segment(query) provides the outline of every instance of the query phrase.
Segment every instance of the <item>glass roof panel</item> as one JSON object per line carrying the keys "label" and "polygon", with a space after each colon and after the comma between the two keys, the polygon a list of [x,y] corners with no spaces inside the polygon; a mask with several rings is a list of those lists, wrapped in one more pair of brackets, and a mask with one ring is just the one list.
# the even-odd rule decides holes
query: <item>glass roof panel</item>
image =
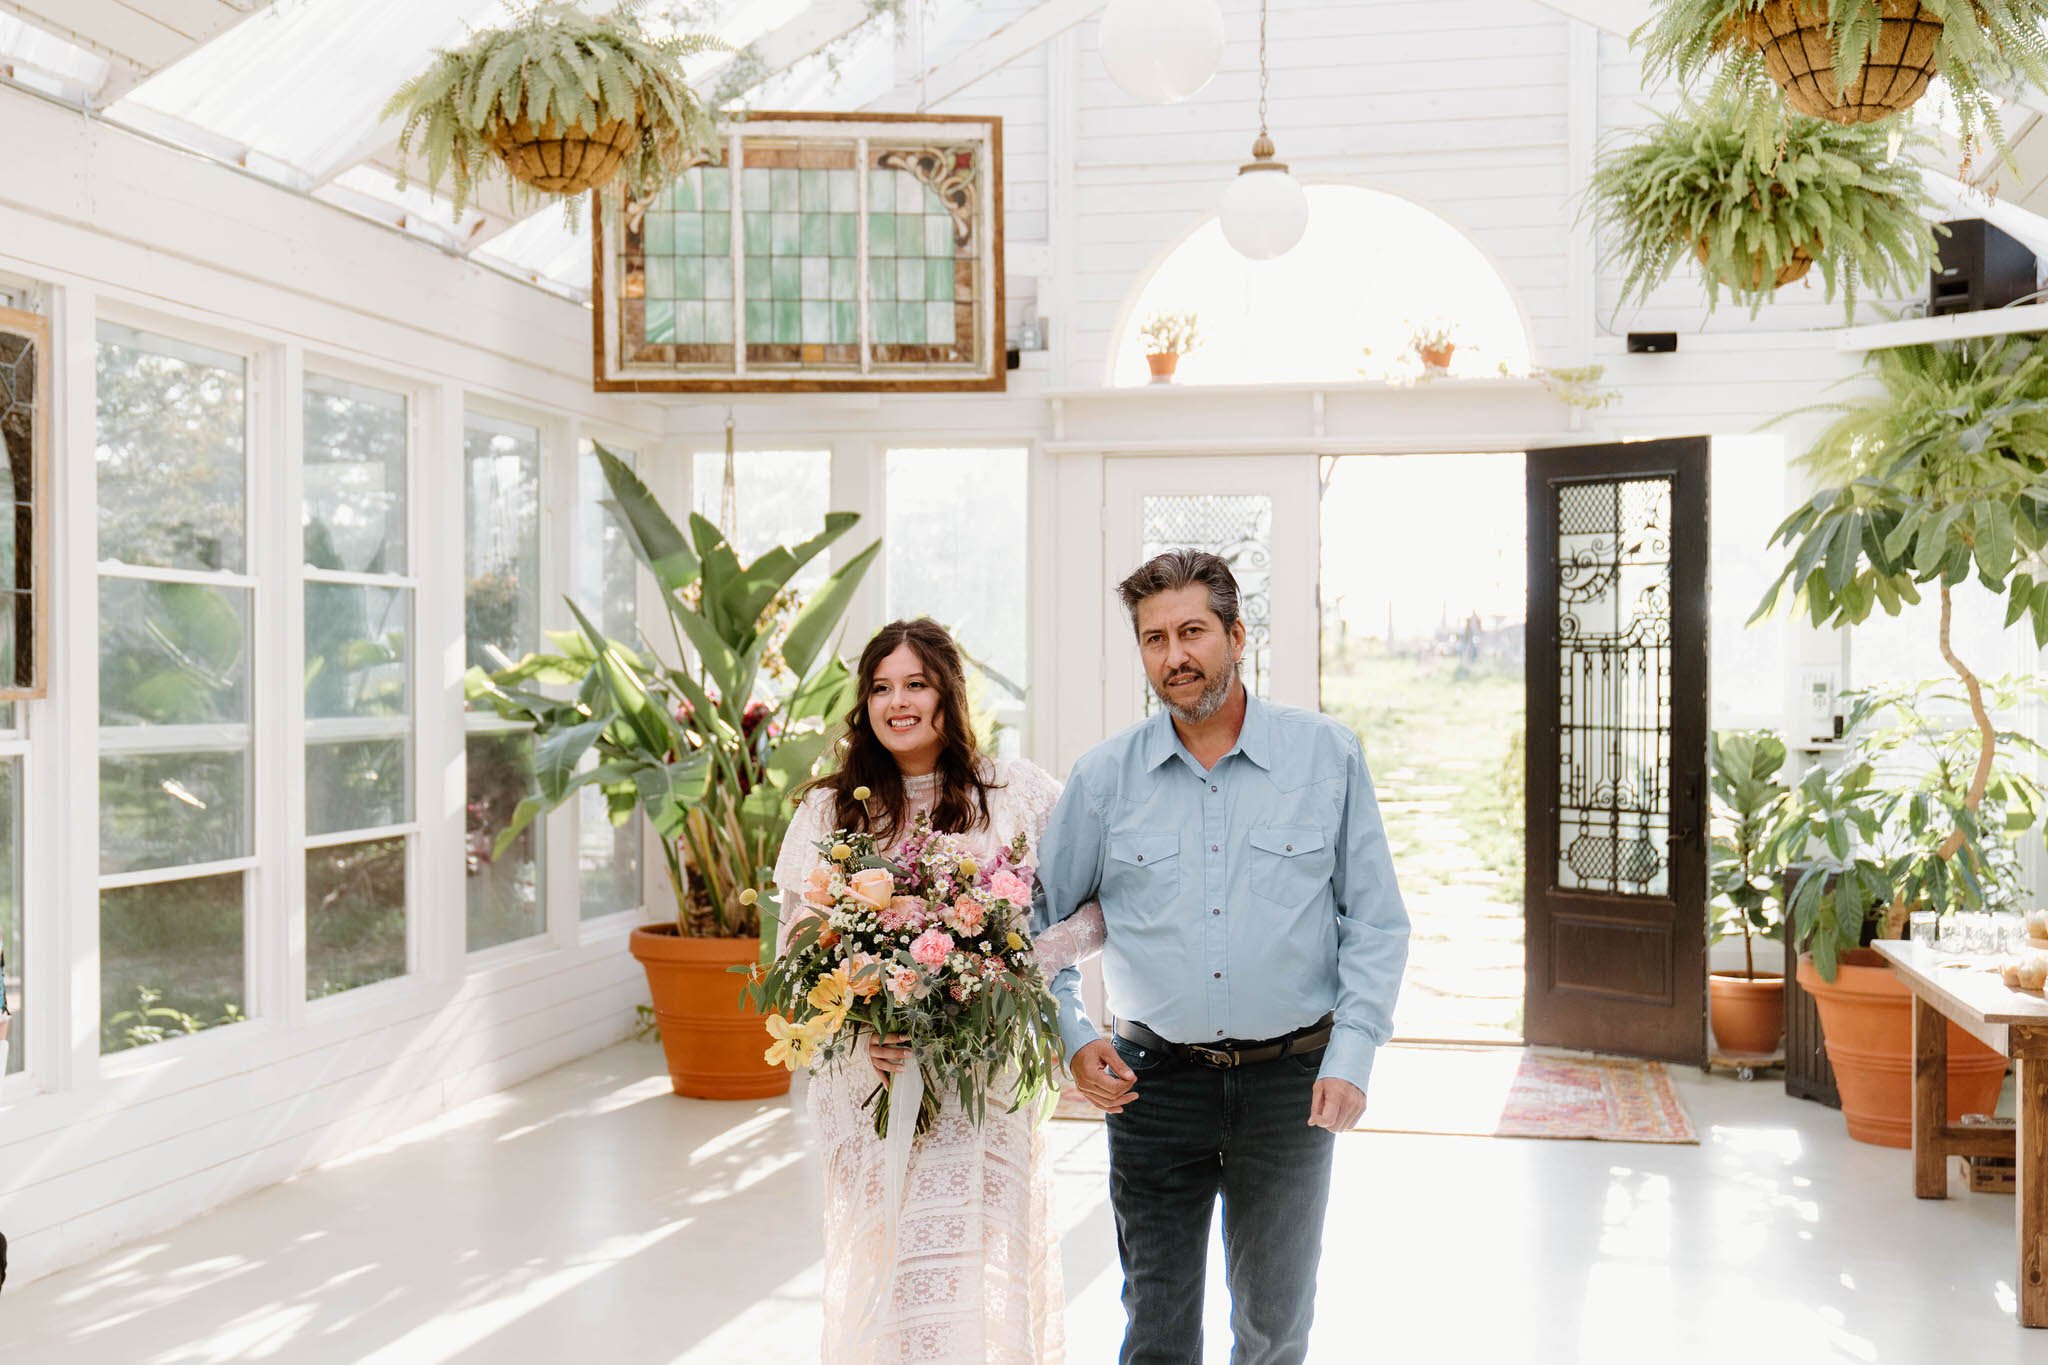
{"label": "glass roof panel", "polygon": [[552,204],[475,249],[473,256],[522,277],[543,279],[558,290],[580,299],[588,298],[593,266],[587,207],[572,227],[567,221],[561,208]]}
{"label": "glass roof panel", "polygon": [[380,110],[396,88],[427,65],[434,49],[461,43],[470,28],[486,26],[504,12],[499,0],[305,0],[270,7],[144,82],[108,110],[116,119],[130,106],[161,113],[278,160],[307,178],[318,178],[363,158],[378,140]]}
{"label": "glass roof panel", "polygon": [[61,98],[84,100],[103,87],[111,69],[106,57],[0,12],[0,64],[10,68],[13,79]]}

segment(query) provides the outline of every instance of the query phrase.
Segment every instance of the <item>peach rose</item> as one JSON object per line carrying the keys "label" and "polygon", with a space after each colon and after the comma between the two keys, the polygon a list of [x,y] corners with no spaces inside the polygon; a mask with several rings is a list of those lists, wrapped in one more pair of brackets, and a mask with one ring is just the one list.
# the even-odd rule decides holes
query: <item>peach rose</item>
{"label": "peach rose", "polygon": [[876,955],[865,952],[856,952],[849,958],[846,970],[854,996],[860,999],[871,999],[882,989],[884,976],[880,960]]}
{"label": "peach rose", "polygon": [[921,983],[921,977],[914,969],[898,965],[889,971],[888,988],[898,1003],[908,1003],[915,998]]}
{"label": "peach rose", "polygon": [[803,895],[803,899],[810,904],[822,907],[828,907],[834,902],[830,889],[834,873],[828,868],[821,865],[812,869],[806,877]]}
{"label": "peach rose", "polygon": [[854,873],[849,880],[849,890],[853,897],[876,910],[880,910],[889,905],[895,891],[893,879],[888,871],[882,868],[867,868]]}

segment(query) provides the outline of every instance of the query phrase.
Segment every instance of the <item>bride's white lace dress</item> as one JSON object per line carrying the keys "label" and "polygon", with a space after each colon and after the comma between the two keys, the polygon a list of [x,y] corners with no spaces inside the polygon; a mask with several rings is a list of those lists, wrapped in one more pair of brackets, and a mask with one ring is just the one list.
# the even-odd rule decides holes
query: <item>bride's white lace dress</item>
{"label": "bride's white lace dress", "polygon": [[[862,1049],[837,1065],[820,1069],[808,1082],[808,1113],[821,1147],[825,1194],[824,1365],[895,1365],[899,1362],[949,1362],[959,1365],[1059,1362],[1063,1357],[1063,1299],[1045,1143],[1036,1114],[992,1108],[979,1128],[948,1098],[932,1128],[913,1150],[904,1190],[893,1291],[874,1322],[860,1321],[876,1279],[888,1269],[877,1262],[884,1237],[884,1149],[864,1103],[879,1081]],[[978,856],[989,858],[1022,831],[1035,852],[1061,786],[1035,764],[1005,760],[995,764],[990,827],[965,837]],[[775,873],[783,904],[794,905],[818,856],[814,844],[832,830],[831,794],[815,791],[794,816]],[[1103,928],[1099,908],[1090,907],[1038,939],[1037,952],[1046,974],[1099,950]],[[912,815],[931,809],[936,779],[912,778],[907,785]]]}

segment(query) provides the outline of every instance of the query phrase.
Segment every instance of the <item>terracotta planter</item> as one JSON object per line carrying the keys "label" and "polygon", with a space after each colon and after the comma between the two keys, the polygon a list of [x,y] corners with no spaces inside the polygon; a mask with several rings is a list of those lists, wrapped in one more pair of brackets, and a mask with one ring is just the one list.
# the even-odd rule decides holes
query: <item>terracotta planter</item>
{"label": "terracotta planter", "polygon": [[[1814,260],[1808,245],[1794,246],[1792,258],[1772,273],[1772,288],[1780,288],[1803,279],[1811,270]],[[1754,258],[1748,280],[1744,280],[1731,271],[1719,274],[1720,282],[1731,288],[1757,289],[1762,287],[1767,267],[1766,257],[1760,251]],[[1695,242],[1695,253],[1704,266],[1709,260],[1709,247],[1705,238]]]}
{"label": "terracotta planter", "polygon": [[1178,353],[1170,352],[1148,354],[1146,358],[1150,369],[1153,383],[1166,383],[1171,382],[1176,370],[1179,357]]}
{"label": "terracotta planter", "polygon": [[[1823,982],[1809,955],[1800,956],[1796,978],[1816,1000],[1829,1060],[1835,1072],[1849,1135],[1859,1141],[1899,1148],[1911,1147],[1913,1063],[1911,994],[1874,950],[1860,948],[1844,955],[1835,983]],[[1993,1113],[2007,1066],[2006,1060],[1951,1023],[1948,1027],[1947,1118],[1953,1123],[1966,1113]]]}
{"label": "terracotta planter", "polygon": [[759,1099],[787,1093],[791,1073],[762,1059],[770,1041],[761,1015],[742,1004],[743,979],[729,969],[759,960],[759,938],[682,938],[670,923],[636,928],[630,936],[630,949],[646,971],[662,1045],[676,1095],[708,1099]]}
{"label": "terracotta planter", "polygon": [[1418,347],[1419,356],[1426,367],[1440,370],[1449,368],[1456,348],[1455,342],[1441,346],[1434,347],[1426,346]]}
{"label": "terracotta planter", "polygon": [[1713,1035],[1723,1052],[1766,1057],[1776,1052],[1784,1030],[1784,981],[1781,974],[1765,972],[1748,973],[1740,970],[1709,973],[1710,1018]]}

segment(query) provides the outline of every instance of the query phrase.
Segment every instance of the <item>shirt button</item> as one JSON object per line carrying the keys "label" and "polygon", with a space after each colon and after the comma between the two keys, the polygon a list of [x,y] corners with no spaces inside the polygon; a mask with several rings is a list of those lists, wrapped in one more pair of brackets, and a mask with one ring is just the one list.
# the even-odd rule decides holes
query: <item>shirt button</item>
{"label": "shirt button", "polygon": [[1288,843],[1285,847],[1285,851],[1289,853],[1293,852],[1294,846]]}
{"label": "shirt button", "polygon": [[1212,908],[1212,916],[1219,916],[1222,912],[1220,908]]}
{"label": "shirt button", "polygon": [[1144,855],[1141,854],[1137,856],[1136,861],[1140,863],[1144,862]]}
{"label": "shirt button", "polygon": [[1224,1031],[1220,1029],[1216,1031],[1216,1036],[1220,1038],[1224,1036]]}
{"label": "shirt button", "polygon": [[1212,844],[1209,851],[1214,852],[1220,851],[1220,846],[1216,844]]}
{"label": "shirt button", "polygon": [[1213,974],[1214,978],[1220,980],[1223,974],[1220,971]]}
{"label": "shirt button", "polygon": [[1218,792],[1219,788],[1216,784],[1212,784],[1209,789],[1212,794]]}

